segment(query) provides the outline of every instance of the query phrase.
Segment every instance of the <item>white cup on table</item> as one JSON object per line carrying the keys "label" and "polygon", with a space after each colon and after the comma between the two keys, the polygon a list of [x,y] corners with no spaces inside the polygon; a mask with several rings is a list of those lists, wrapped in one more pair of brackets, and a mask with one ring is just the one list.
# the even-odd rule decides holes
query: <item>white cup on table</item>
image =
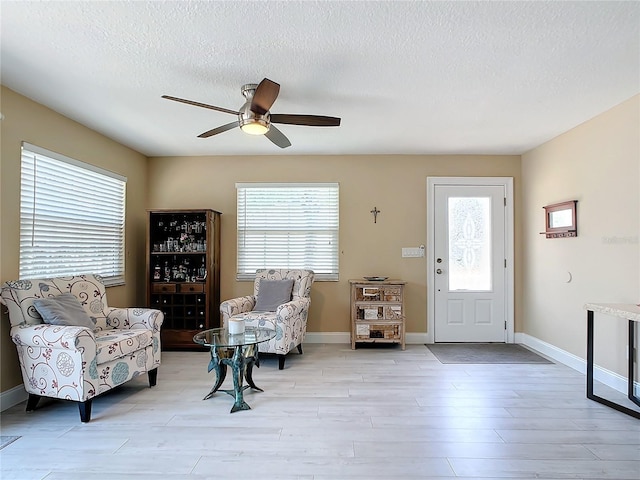
{"label": "white cup on table", "polygon": [[228,326],[229,333],[232,335],[239,334],[241,334],[245,332],[245,321],[242,319],[229,319]]}

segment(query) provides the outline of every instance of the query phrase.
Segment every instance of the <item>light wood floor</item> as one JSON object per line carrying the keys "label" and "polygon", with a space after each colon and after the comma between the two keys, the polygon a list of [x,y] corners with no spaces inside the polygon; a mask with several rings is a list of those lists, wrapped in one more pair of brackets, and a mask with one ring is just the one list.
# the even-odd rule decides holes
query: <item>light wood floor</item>
{"label": "light wood floor", "polygon": [[38,411],[26,415],[23,404],[2,412],[0,434],[22,436],[0,451],[1,479],[98,480],[145,480],[158,479],[195,480],[241,478],[263,480],[436,479],[452,477],[482,479],[508,478],[545,479],[640,479],[640,421],[586,399],[584,376],[561,364],[511,365],[442,365],[424,345],[410,345],[402,352],[397,346],[351,350],[348,345],[306,344],[304,356],[291,352],[284,371],[277,370],[277,360],[268,356],[254,374],[254,380],[265,392],[246,391],[245,398],[253,410],[229,414],[234,399],[223,392],[206,401],[201,401],[213,383],[213,374],[207,374],[208,352],[164,352],[156,387],[149,389],[145,378],[136,379],[114,391],[94,400],[92,422],[81,425],[76,404],[57,401],[44,403]]}

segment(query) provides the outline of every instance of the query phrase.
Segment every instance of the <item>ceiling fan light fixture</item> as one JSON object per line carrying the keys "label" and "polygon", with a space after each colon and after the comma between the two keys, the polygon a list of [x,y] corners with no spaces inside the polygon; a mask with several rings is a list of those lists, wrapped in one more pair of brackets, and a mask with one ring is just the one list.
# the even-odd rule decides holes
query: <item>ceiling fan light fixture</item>
{"label": "ceiling fan light fixture", "polygon": [[242,131],[248,134],[255,135],[262,135],[266,134],[269,130],[269,123],[263,119],[256,118],[252,119],[246,119],[240,123],[240,127]]}
{"label": "ceiling fan light fixture", "polygon": [[270,125],[270,117],[268,111],[264,116],[251,111],[249,103],[247,102],[240,111],[238,115],[238,124],[243,132],[253,135],[264,135],[269,131]]}

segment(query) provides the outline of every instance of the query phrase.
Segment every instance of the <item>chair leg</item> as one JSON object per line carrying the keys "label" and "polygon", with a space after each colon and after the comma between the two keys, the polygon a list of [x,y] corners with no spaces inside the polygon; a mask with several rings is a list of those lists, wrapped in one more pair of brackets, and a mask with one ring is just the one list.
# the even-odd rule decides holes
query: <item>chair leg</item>
{"label": "chair leg", "polygon": [[34,411],[41,397],[39,395],[33,394],[30,393],[28,397],[26,408],[26,411],[29,412]]}
{"label": "chair leg", "polygon": [[83,423],[88,423],[90,420],[91,415],[92,399],[90,399],[83,402],[79,402],[79,411],[82,424]]}
{"label": "chair leg", "polygon": [[283,370],[284,368],[285,361],[286,355],[278,355],[279,361],[279,370]]}
{"label": "chair leg", "polygon": [[149,370],[148,373],[149,383],[150,387],[152,387],[156,385],[157,381],[157,376],[158,370],[156,367],[155,369]]}
{"label": "chair leg", "polygon": [[303,354],[302,345],[303,344],[299,344],[297,347],[299,354]]}

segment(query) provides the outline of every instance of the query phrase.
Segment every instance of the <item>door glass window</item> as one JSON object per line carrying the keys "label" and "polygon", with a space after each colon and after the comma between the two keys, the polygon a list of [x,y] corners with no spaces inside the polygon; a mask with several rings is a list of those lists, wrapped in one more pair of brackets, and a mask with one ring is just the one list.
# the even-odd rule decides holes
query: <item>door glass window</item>
{"label": "door glass window", "polygon": [[490,291],[492,287],[491,252],[491,197],[448,197],[448,206],[449,291],[461,290]]}

